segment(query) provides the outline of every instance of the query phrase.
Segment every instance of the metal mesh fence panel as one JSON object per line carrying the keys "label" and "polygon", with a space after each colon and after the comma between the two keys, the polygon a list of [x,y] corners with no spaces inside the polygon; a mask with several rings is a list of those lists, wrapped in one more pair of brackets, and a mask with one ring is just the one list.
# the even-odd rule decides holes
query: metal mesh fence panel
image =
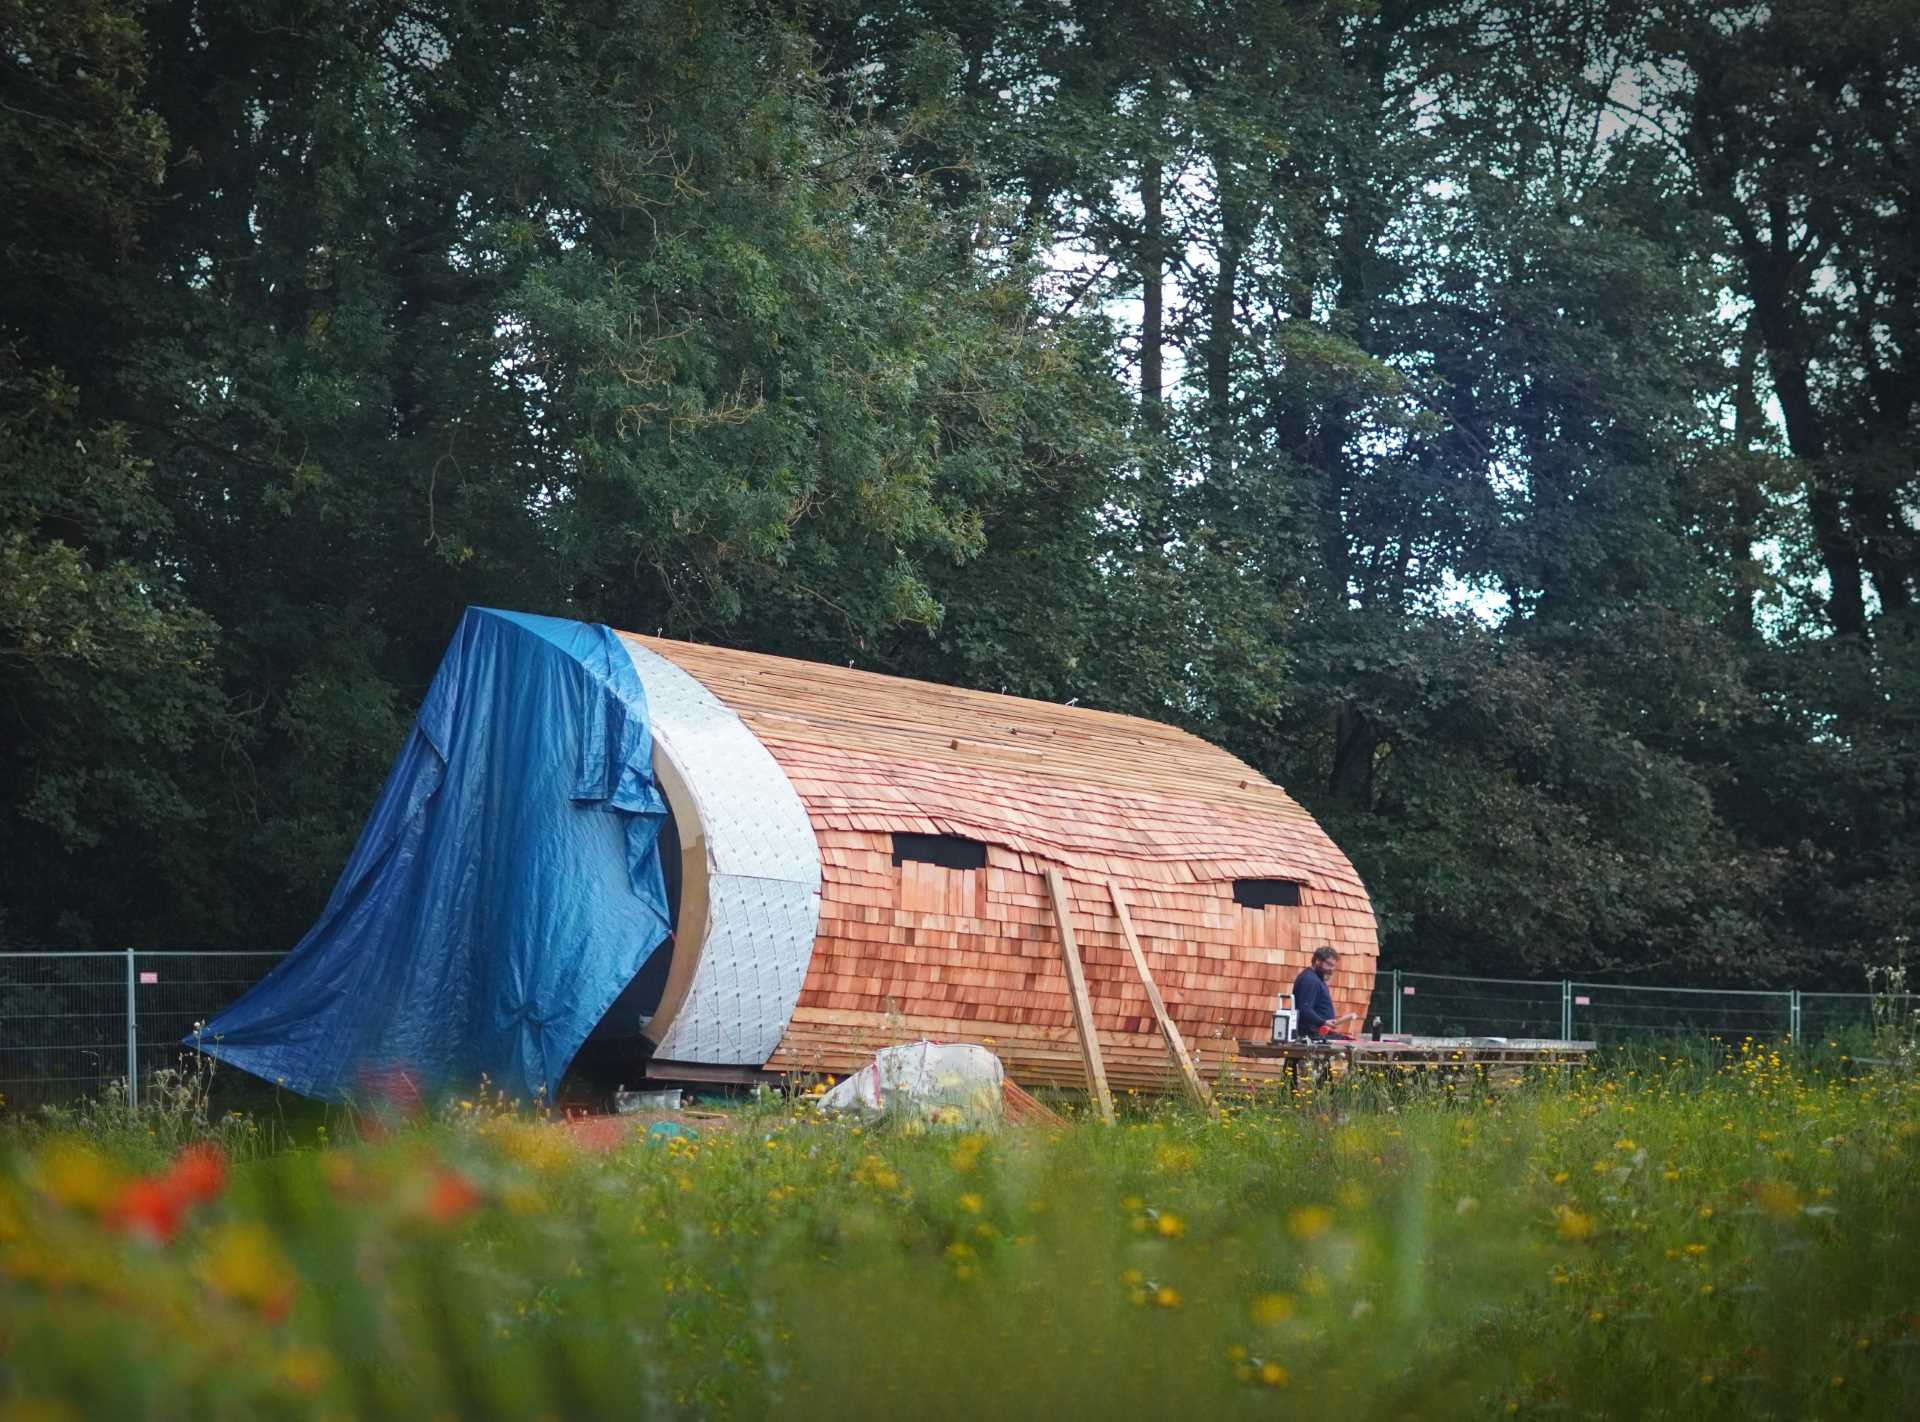
{"label": "metal mesh fence panel", "polygon": [[127,961],[124,953],[0,953],[0,1094],[8,1107],[26,1109],[100,1091],[110,1081],[127,1076]]}
{"label": "metal mesh fence panel", "polygon": [[1573,1037],[1608,1042],[1690,1036],[1738,1039],[1747,1036],[1766,1041],[1787,1040],[1792,1027],[1791,993],[1571,983]]}
{"label": "metal mesh fence panel", "polygon": [[[0,1105],[17,1110],[98,1094],[137,1063],[137,1082],[181,1061],[189,1034],[266,976],[285,955],[271,952],[199,952],[187,950],[0,952]],[[1874,996],[1864,993],[1793,993],[1504,979],[1440,974],[1379,972],[1361,1031],[1374,1024],[1414,1036],[1592,1040],[1614,1042],[1695,1036],[1782,1041],[1797,1029],[1802,1044],[1859,1037],[1874,1028]],[[1908,1023],[1920,1008],[1920,994],[1904,994],[1893,1010]]]}
{"label": "metal mesh fence panel", "polygon": [[0,1104],[23,1111],[101,1093],[110,1083],[128,1078],[131,1063],[139,1079],[177,1063],[185,1049],[182,1039],[263,977],[284,956],[275,952],[114,951],[0,953]]}
{"label": "metal mesh fence panel", "polygon": [[[1820,1043],[1858,1037],[1874,1029],[1874,996],[1866,993],[1801,993],[1801,1040],[1805,1043]],[[1916,1009],[1920,1009],[1920,997],[1906,993],[1888,1004],[1898,1019],[1910,1022]]]}
{"label": "metal mesh fence panel", "polygon": [[143,1078],[157,1070],[176,1065],[185,1051],[182,1040],[264,977],[285,956],[278,953],[197,953],[177,951],[141,951],[135,953],[135,997],[139,1070]]}
{"label": "metal mesh fence panel", "polygon": [[[1557,1038],[1562,1035],[1562,983],[1403,973],[1399,974],[1400,1032],[1421,1036],[1494,1036],[1514,1038]],[[1379,980],[1387,986],[1388,1008],[1381,1014],[1383,1025],[1393,1022],[1391,996],[1393,988],[1390,974]]]}

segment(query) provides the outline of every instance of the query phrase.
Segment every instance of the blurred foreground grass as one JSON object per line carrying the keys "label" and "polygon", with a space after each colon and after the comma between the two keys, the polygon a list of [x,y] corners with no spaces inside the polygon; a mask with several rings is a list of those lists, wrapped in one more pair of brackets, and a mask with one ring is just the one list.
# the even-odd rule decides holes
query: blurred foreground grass
{"label": "blurred foreground grass", "polygon": [[1318,1100],[1235,1099],[1216,1121],[1163,1105],[1109,1128],[918,1136],[821,1122],[805,1103],[742,1109],[690,1139],[627,1137],[611,1154],[582,1148],[573,1129],[469,1101],[412,1122],[365,1122],[352,1140],[274,1146],[230,1120],[214,1145],[182,1145],[130,1119],[77,1132],[14,1124],[0,1143],[0,1418],[575,1418],[660,1415],[913,1416],[1251,1415],[1311,1409],[1338,1416],[1909,1416],[1920,1380],[1920,1090],[1909,1077],[1846,1078],[1748,1043],[1714,1065],[1705,1055],[1627,1065],[1480,1101],[1335,1092]]}

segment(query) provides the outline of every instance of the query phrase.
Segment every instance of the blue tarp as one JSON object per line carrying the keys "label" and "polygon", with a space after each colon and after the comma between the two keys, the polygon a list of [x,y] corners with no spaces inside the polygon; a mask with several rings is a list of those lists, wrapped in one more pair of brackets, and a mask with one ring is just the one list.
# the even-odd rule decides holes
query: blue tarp
{"label": "blue tarp", "polygon": [[668,910],[656,841],[667,811],[651,774],[651,735],[644,690],[625,650],[607,627],[473,607],[466,612],[401,754],[320,919],[275,971],[189,1041],[222,1060],[307,1095],[335,1099],[363,1094],[399,1073],[424,1092],[487,1078],[511,1094],[552,1096],[564,1071],[600,1017],[668,934]]}

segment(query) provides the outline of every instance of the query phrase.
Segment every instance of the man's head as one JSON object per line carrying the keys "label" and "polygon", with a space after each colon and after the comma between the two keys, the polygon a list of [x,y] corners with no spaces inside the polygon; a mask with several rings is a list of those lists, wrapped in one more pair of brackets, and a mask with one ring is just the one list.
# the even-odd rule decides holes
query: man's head
{"label": "man's head", "polygon": [[1312,969],[1324,980],[1329,980],[1338,965],[1339,953],[1331,945],[1323,945],[1314,950],[1311,960]]}

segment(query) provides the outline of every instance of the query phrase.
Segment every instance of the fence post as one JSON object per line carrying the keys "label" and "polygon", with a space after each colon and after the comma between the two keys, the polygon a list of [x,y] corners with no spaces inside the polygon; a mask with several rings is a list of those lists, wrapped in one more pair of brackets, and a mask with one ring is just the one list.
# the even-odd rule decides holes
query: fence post
{"label": "fence post", "polygon": [[1573,1003],[1572,986],[1570,980],[1562,980],[1561,1027],[1561,1041],[1573,1041],[1573,1025],[1572,1021]]}
{"label": "fence post", "polygon": [[136,979],[135,950],[129,946],[125,951],[126,1035],[127,1069],[127,1101],[130,1108],[138,1106]]}
{"label": "fence post", "polygon": [[1402,995],[1400,970],[1396,969],[1392,971],[1391,1032],[1398,1036],[1401,1032],[1402,1010],[1401,1003]]}
{"label": "fence post", "polygon": [[1790,990],[1789,1001],[1789,1033],[1791,1043],[1796,1046],[1800,1045],[1802,1034],[1802,1009],[1801,994],[1798,989]]}

